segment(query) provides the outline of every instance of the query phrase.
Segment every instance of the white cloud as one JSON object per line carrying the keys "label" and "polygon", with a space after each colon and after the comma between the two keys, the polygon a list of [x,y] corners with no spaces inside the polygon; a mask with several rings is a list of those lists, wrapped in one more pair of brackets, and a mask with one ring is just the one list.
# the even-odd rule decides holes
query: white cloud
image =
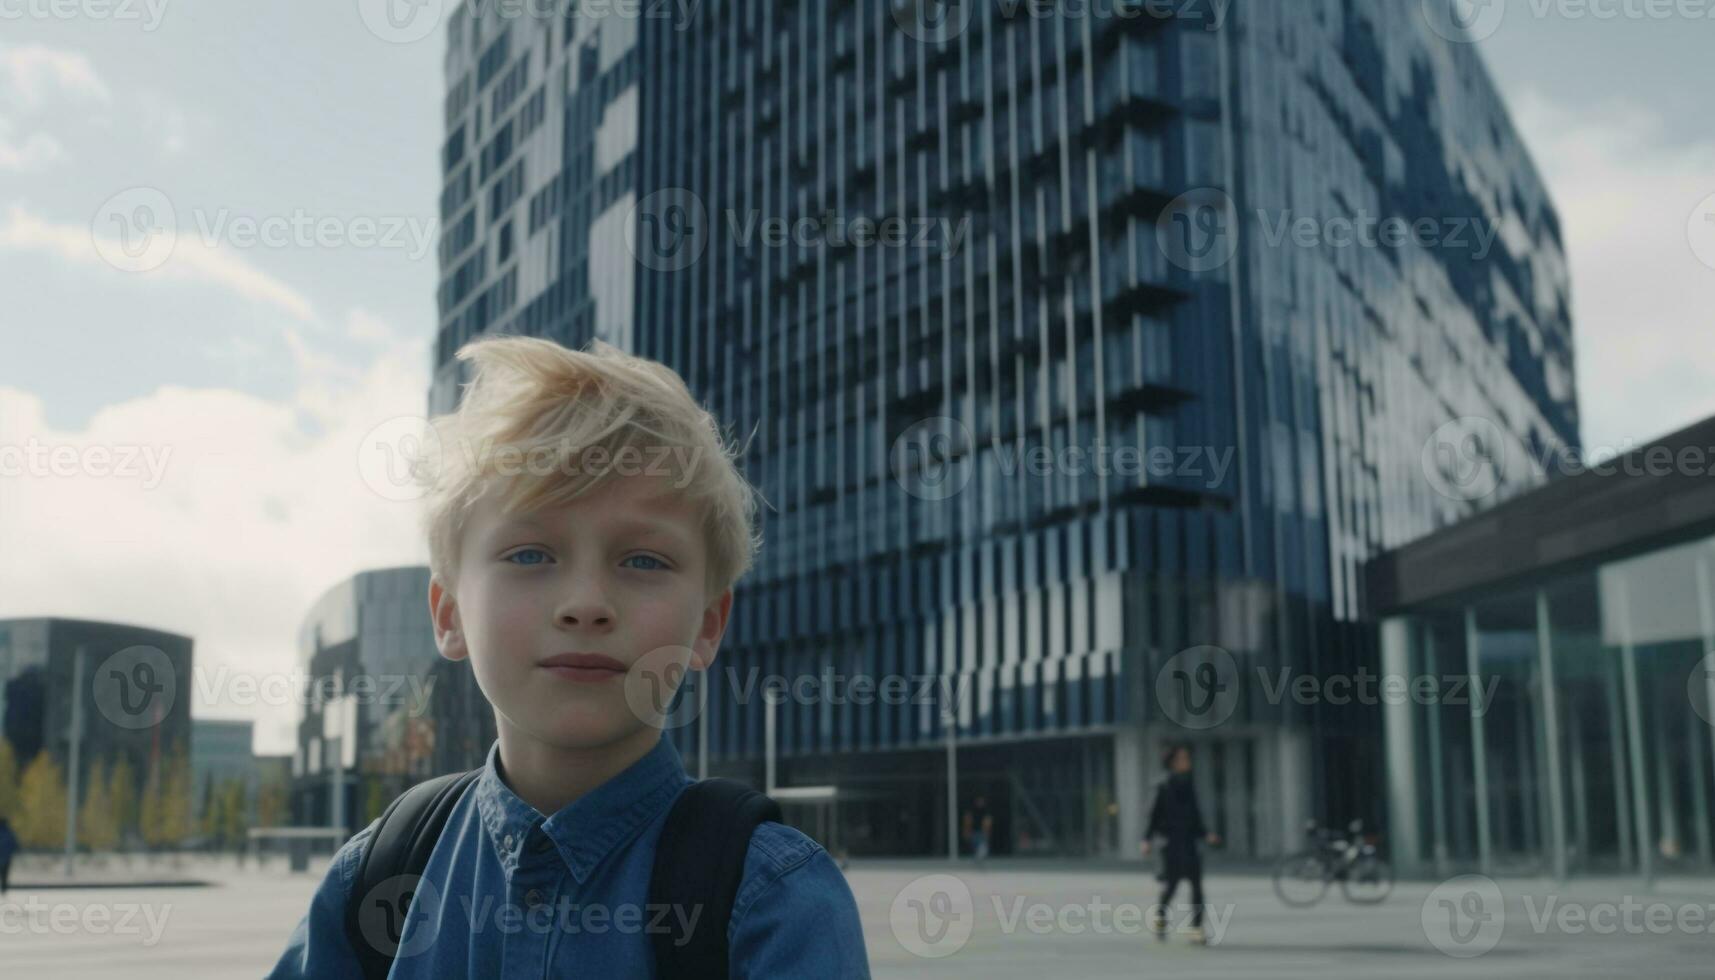
{"label": "white cloud", "polygon": [[[0,548],[21,560],[0,563],[0,617],[50,614],[138,623],[192,636],[200,677],[208,682],[223,665],[229,676],[292,673],[301,669],[295,642],[304,614],[324,591],[361,569],[427,562],[414,504],[388,501],[365,485],[358,464],[358,450],[368,430],[387,419],[421,413],[429,375],[418,343],[402,340],[379,351],[367,365],[341,366],[294,332],[289,343],[300,373],[295,395],[281,404],[230,389],[169,387],[99,410],[80,431],[56,431],[47,424],[40,396],[0,385],[0,453],[35,442],[81,454],[91,447],[138,447],[163,463],[155,484],[138,463],[138,476],[99,475],[93,462],[72,476],[39,469],[0,478]],[[222,699],[207,704],[193,691],[193,716],[257,717],[261,751],[288,751],[295,707],[247,708]],[[13,470],[25,464],[14,450],[0,462]],[[314,419],[320,431],[305,432],[304,418]]]}
{"label": "white cloud", "polygon": [[23,45],[0,45],[0,93],[22,108],[32,110],[42,107],[53,90],[77,99],[106,103],[111,99],[110,91],[87,57],[79,53],[54,49],[35,43]]}
{"label": "white cloud", "polygon": [[1583,437],[1587,446],[1625,448],[1715,414],[1715,271],[1699,261],[1687,240],[1687,225],[1699,202],[1714,192],[1715,138],[1687,139],[1644,103],[1617,99],[1598,105],[1564,105],[1531,90],[1517,101],[1514,116],[1552,192],[1569,254]]}
{"label": "white cloud", "polygon": [[[177,233],[170,256],[161,265],[145,272],[122,274],[167,280],[184,280],[214,284],[253,300],[268,303],[303,321],[316,317],[311,303],[305,294],[255,267],[244,258],[217,243],[208,244],[198,235]],[[87,226],[48,222],[15,203],[0,222],[0,248],[45,253],[71,263],[105,264],[102,255],[117,255],[124,251],[116,238]]]}
{"label": "white cloud", "polygon": [[[134,94],[140,110],[138,124],[147,134],[158,140],[162,153],[169,156],[181,153],[188,147],[191,121],[186,111],[159,94],[147,91],[139,91]],[[207,128],[206,119],[199,114],[199,128]]]}
{"label": "white cloud", "polygon": [[26,172],[39,171],[64,158],[64,148],[56,138],[49,134],[41,132],[32,132],[20,142],[15,142],[12,136],[13,124],[4,117],[0,117],[0,171]]}
{"label": "white cloud", "polygon": [[346,333],[353,338],[365,344],[378,345],[397,341],[399,337],[386,322],[379,317],[361,308],[355,308],[348,312]]}

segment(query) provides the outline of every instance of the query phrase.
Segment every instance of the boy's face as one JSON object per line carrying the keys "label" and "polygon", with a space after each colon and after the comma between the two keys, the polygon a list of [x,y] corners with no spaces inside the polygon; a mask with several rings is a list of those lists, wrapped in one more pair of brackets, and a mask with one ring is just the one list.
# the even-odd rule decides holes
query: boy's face
{"label": "boy's face", "polygon": [[[497,725],[533,741],[559,749],[590,749],[618,743],[653,723],[648,705],[664,705],[686,668],[705,670],[714,659],[730,610],[732,591],[711,599],[706,593],[706,546],[696,505],[673,492],[667,479],[644,476],[617,476],[569,504],[503,518],[492,494],[485,494],[472,508],[463,532],[455,593],[432,581],[430,603],[440,650],[449,660],[470,657],[476,681],[497,712]],[[555,666],[543,662],[580,654],[610,659],[619,669]]]}
{"label": "boy's face", "polygon": [[1192,768],[1192,761],[1190,751],[1181,747],[1174,753],[1170,767],[1172,772],[1181,774],[1190,772]]}

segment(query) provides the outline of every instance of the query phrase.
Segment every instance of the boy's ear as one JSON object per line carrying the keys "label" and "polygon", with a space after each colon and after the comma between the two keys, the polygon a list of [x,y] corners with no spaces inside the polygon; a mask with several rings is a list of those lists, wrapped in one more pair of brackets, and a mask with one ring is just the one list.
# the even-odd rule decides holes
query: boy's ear
{"label": "boy's ear", "polygon": [[706,670],[711,666],[717,656],[719,645],[728,622],[734,593],[729,588],[705,609],[698,634],[693,643],[693,656],[689,667],[694,670]]}
{"label": "boy's ear", "polygon": [[454,597],[437,579],[431,578],[428,599],[437,647],[444,658],[454,661],[466,659],[469,653]]}

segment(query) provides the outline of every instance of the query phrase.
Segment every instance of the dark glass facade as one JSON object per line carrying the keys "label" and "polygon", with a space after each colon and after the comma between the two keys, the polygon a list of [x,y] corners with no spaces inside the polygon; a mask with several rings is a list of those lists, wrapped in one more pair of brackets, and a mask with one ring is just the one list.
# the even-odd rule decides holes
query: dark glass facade
{"label": "dark glass facade", "polygon": [[[1359,571],[1366,559],[1540,481],[1539,471],[1512,472],[1486,495],[1451,493],[1422,448],[1451,420],[1483,419],[1482,434],[1526,456],[1577,443],[1567,274],[1554,210],[1474,50],[1435,35],[1414,5],[1381,0],[1176,5],[1170,18],[1098,3],[1036,16],[1044,5],[964,4],[935,24],[888,0],[701,3],[691,18],[511,19],[455,14],[447,63],[449,140],[435,412],[456,399],[455,347],[484,330],[539,334],[575,347],[599,336],[671,365],[746,444],[745,471],[767,499],[759,564],[743,584],[702,717],[673,731],[688,759],[762,782],[766,678],[902,679],[909,694],[835,697],[826,681],[778,706],[778,785],[835,785],[834,832],[853,852],[946,852],[946,741],[955,741],[959,805],[982,792],[997,812],[996,852],[1133,853],[1159,742],[1193,737],[1211,818],[1239,854],[1269,854],[1295,844],[1303,818],[1380,817],[1378,712],[1271,698],[1247,684],[1220,725],[1188,727],[1166,710],[1161,682],[1182,650],[1218,646],[1243,673],[1349,674],[1377,661]],[[964,690],[949,734],[934,690]],[[1386,218],[1419,229],[1402,240],[1375,227]],[[546,121],[524,120],[536,96],[546,98]]]}
{"label": "dark glass facade", "polygon": [[[163,778],[175,758],[190,762],[192,746],[193,640],[189,637],[126,624],[45,617],[0,620],[0,734],[12,745],[20,773],[43,750],[64,771],[70,764],[74,718],[82,727],[78,750],[81,785],[86,793],[90,778],[123,759],[141,788],[154,778]],[[76,657],[83,656],[80,688]]]}

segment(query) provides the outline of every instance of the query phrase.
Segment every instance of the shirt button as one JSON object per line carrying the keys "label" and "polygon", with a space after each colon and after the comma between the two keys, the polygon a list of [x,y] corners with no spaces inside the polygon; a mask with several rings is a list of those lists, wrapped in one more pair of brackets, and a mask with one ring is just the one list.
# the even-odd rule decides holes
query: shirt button
{"label": "shirt button", "polygon": [[508,851],[511,851],[514,845],[514,839],[512,835],[506,835],[503,840],[503,848]]}
{"label": "shirt button", "polygon": [[544,897],[542,891],[538,889],[532,888],[525,894],[525,902],[528,907],[533,908],[537,907],[543,904]]}

